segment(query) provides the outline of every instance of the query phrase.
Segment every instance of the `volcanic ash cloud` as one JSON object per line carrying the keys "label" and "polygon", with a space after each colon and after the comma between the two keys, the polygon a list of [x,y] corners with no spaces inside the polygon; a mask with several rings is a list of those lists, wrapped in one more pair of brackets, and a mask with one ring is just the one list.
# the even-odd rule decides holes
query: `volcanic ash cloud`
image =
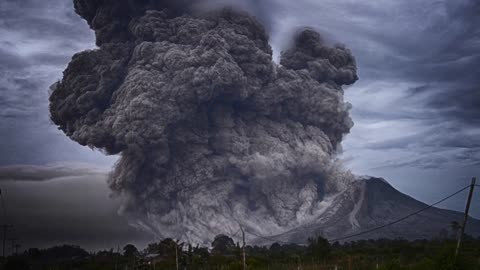
{"label": "volcanic ash cloud", "polygon": [[296,35],[293,47],[282,54],[280,65],[274,63],[266,32],[255,19],[247,14],[227,9],[200,15],[181,15],[173,5],[148,4],[145,0],[132,7],[132,1],[83,1],[75,1],[76,10],[96,32],[98,49],[82,52],[74,56],[61,81],[56,84],[50,98],[51,118],[70,138],[83,145],[102,150],[108,154],[120,154],[120,159],[110,176],[109,183],[112,190],[126,199],[122,211],[132,219],[132,223],[161,237],[173,237],[197,243],[206,243],[219,233],[235,233],[242,224],[251,232],[266,235],[285,232],[319,216],[322,198],[342,189],[352,177],[335,163],[335,154],[343,136],[348,133],[353,124],[349,116],[349,104],[344,102],[342,86],[354,83],[357,79],[355,60],[348,49],[341,46],[331,47],[325,45],[318,33],[308,29]]}

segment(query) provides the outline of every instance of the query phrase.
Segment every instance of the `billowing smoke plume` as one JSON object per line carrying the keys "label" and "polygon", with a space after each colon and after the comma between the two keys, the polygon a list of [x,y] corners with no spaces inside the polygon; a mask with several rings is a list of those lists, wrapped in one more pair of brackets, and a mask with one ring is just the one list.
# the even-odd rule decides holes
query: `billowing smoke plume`
{"label": "billowing smoke plume", "polygon": [[126,198],[123,211],[139,226],[161,237],[168,236],[201,243],[220,233],[234,233],[242,225],[252,232],[268,235],[288,230],[318,217],[323,197],[342,188],[350,179],[350,174],[337,167],[334,154],[343,137],[352,127],[348,104],[343,101],[342,85],[352,84],[357,80],[355,60],[350,51],[341,46],[329,47],[324,44],[319,34],[309,29],[297,34],[293,47],[282,54],[280,66],[274,63],[266,32],[256,19],[247,14],[228,9],[200,14],[182,15],[180,1],[75,0],[76,10],[96,32],[98,49],[76,54],[50,97],[51,118],[70,138],[83,145],[121,156],[108,181],[112,189]]}

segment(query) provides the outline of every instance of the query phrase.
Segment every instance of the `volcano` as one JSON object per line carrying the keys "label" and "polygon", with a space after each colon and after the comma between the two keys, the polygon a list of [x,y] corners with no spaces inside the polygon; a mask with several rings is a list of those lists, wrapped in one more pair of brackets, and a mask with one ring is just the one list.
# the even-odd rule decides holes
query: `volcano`
{"label": "volcano", "polygon": [[[272,236],[264,236],[254,239],[257,244],[266,245],[276,242],[285,243],[306,244],[309,238],[315,236],[321,236],[332,241],[344,242],[369,239],[400,239],[413,240],[455,237],[457,233],[452,230],[451,225],[454,221],[461,223],[465,215],[460,212],[432,207],[398,191],[383,178],[369,177],[357,177],[356,181],[349,183],[343,191],[326,196],[323,201],[324,207],[323,213],[318,219],[284,233]],[[480,236],[480,220],[469,218],[466,228],[466,234],[475,237]],[[386,225],[408,216],[425,208],[429,208],[392,225]],[[386,227],[377,230],[373,230],[382,226]]]}

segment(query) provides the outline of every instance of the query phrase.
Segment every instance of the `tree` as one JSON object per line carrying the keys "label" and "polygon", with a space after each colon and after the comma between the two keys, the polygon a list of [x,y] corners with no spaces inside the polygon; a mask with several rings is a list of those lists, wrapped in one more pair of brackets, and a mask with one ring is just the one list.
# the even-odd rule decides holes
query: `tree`
{"label": "tree", "polygon": [[458,233],[462,227],[458,221],[453,221],[452,223],[451,221],[450,227],[452,230],[453,231],[456,233]]}
{"label": "tree", "polygon": [[138,255],[138,249],[132,244],[127,244],[123,249],[124,253],[122,254],[126,257],[132,257]]}
{"label": "tree", "polygon": [[325,259],[329,256],[331,251],[331,247],[327,239],[324,238],[319,236],[319,237],[315,238],[311,238],[307,241],[309,241],[308,250],[311,255],[317,258],[324,259]]}
{"label": "tree", "polygon": [[78,246],[66,245],[62,245],[64,246],[57,246],[49,248],[44,251],[44,255],[50,258],[54,258],[58,259],[60,258],[65,259],[80,258],[84,258],[89,256],[88,252]]}
{"label": "tree", "polygon": [[167,255],[171,255],[173,250],[174,243],[173,239],[169,238],[167,238],[157,243],[155,243],[149,244],[147,250],[149,254],[158,254],[166,256]]}
{"label": "tree", "polygon": [[27,254],[31,257],[40,257],[42,255],[41,251],[37,248],[29,248],[27,252]]}
{"label": "tree", "polygon": [[236,247],[234,242],[233,239],[225,235],[221,234],[217,235],[212,243],[212,253],[220,254],[222,255],[226,255],[234,253]]}

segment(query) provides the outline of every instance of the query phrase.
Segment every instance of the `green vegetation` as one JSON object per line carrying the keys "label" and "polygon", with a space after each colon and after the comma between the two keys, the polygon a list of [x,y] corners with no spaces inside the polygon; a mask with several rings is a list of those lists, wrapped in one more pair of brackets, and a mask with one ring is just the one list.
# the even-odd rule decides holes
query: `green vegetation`
{"label": "green vegetation", "polygon": [[[325,239],[320,237],[310,239],[308,246],[274,244],[269,247],[248,246],[245,248],[247,269],[251,270],[258,269],[275,270],[300,269],[304,270],[325,269],[369,270],[373,269],[390,270],[480,270],[480,239],[466,238],[459,257],[454,261],[455,240],[421,240],[417,241],[395,240],[365,240],[346,243],[342,244],[338,243],[331,244]],[[89,253],[79,247],[71,246],[60,246],[42,250],[38,249],[30,249],[22,254],[10,257],[3,262],[1,269],[21,270],[26,269],[37,270],[72,270],[79,269],[86,270],[145,269],[166,270],[177,269],[199,269],[238,270],[243,269],[243,250],[240,245],[227,236],[219,235],[214,240],[210,248],[194,247],[169,239],[165,239],[157,243],[151,243],[144,251],[138,251],[136,247],[130,244],[125,246],[122,253],[111,250],[94,253]]]}

